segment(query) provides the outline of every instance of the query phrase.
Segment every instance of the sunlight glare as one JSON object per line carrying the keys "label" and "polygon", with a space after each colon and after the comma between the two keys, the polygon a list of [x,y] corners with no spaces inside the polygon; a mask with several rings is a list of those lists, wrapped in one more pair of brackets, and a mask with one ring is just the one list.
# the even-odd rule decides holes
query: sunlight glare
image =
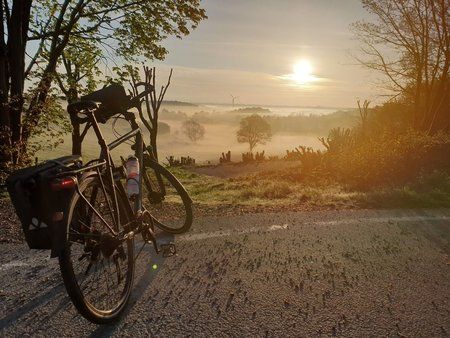
{"label": "sunlight glare", "polygon": [[293,69],[292,80],[294,80],[297,84],[302,85],[308,84],[314,80],[314,75],[313,77],[312,71],[313,71],[311,63],[307,60],[301,60],[294,65]]}

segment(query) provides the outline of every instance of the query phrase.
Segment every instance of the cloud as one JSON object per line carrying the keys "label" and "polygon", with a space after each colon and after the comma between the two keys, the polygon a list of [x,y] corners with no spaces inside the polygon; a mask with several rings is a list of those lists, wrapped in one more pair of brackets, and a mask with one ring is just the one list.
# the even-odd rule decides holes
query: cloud
{"label": "cloud", "polygon": [[174,69],[171,86],[168,91],[167,98],[177,100],[202,103],[229,103],[230,94],[238,96],[240,104],[279,105],[307,106],[314,105],[342,107],[354,106],[357,97],[369,97],[368,89],[360,86],[353,86],[345,82],[324,77],[315,76],[313,82],[307,86],[299,86],[294,84],[289,75],[275,75],[265,73],[223,69],[210,69],[173,66],[161,64],[156,66],[159,80],[163,85],[170,69]]}

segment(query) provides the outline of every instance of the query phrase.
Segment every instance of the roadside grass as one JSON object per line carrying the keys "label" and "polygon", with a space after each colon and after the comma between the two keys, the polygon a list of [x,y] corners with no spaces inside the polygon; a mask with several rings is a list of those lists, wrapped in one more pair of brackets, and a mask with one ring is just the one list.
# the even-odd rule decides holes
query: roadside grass
{"label": "roadside grass", "polygon": [[427,175],[420,177],[414,182],[405,186],[386,189],[377,190],[362,194],[359,197],[362,205],[366,205],[372,207],[383,207],[400,208],[404,207],[413,208],[419,208],[450,207],[450,174],[440,171],[435,171]]}
{"label": "roadside grass", "polygon": [[232,204],[247,206],[257,205],[280,206],[286,207],[290,205],[303,205],[310,208],[328,208],[332,209],[349,208],[410,208],[414,209],[450,207],[450,175],[439,172],[418,179],[416,183],[400,187],[384,188],[364,192],[347,190],[343,187],[334,183],[325,181],[319,182],[310,182],[304,179],[299,182],[295,180],[295,175],[286,175],[281,172],[263,172],[256,174],[226,179],[194,173],[187,168],[176,167],[170,169],[186,188],[196,203],[207,205]]}
{"label": "roadside grass", "polygon": [[[186,168],[180,167],[168,168],[181,182],[185,186],[195,203],[206,206],[230,205],[283,207],[283,210],[289,210],[289,206],[302,207],[306,209],[338,209],[361,208],[381,208],[385,209],[402,208],[414,209],[427,208],[450,208],[450,174],[445,172],[434,172],[418,178],[415,182],[404,186],[378,189],[367,191],[351,191],[331,181],[324,180],[320,181],[303,178],[296,171],[296,167],[288,170],[277,170],[261,172],[256,174],[236,177],[227,179],[195,173]],[[0,189],[0,199],[9,198],[5,189]]]}

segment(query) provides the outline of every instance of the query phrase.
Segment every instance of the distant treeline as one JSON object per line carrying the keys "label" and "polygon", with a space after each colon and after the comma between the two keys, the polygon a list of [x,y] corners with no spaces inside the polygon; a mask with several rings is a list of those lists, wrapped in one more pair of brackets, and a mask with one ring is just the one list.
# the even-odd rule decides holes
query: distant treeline
{"label": "distant treeline", "polygon": [[259,107],[243,107],[245,108],[241,108],[233,110],[231,113],[246,114],[269,114],[271,113],[270,109]]}
{"label": "distant treeline", "polygon": [[197,107],[198,105],[193,103],[180,101],[172,100],[174,101],[168,100],[169,101],[164,100],[162,104],[164,106],[184,106],[193,107]]}
{"label": "distant treeline", "polygon": [[283,132],[297,134],[327,135],[330,129],[338,127],[351,128],[356,124],[359,118],[359,114],[356,109],[342,110],[326,115],[306,115],[294,114],[286,116],[266,115],[271,111],[266,109],[257,107],[239,109],[227,112],[214,112],[200,111],[193,114],[187,114],[181,111],[172,111],[167,109],[163,109],[160,115],[161,120],[171,121],[169,120],[183,121],[191,117],[201,123],[207,124],[216,123],[233,125],[238,125],[241,118],[249,115],[247,114],[258,112],[260,116],[264,117],[271,126],[273,134]]}
{"label": "distant treeline", "polygon": [[164,122],[158,121],[158,132],[161,134],[170,134],[170,125]]}
{"label": "distant treeline", "polygon": [[273,133],[282,132],[301,134],[328,134],[329,130],[334,128],[341,127],[349,128],[354,126],[358,121],[359,116],[357,110],[341,110],[330,114],[324,115],[307,115],[309,116],[301,115],[279,116],[268,115],[263,117],[268,121],[271,126]]}

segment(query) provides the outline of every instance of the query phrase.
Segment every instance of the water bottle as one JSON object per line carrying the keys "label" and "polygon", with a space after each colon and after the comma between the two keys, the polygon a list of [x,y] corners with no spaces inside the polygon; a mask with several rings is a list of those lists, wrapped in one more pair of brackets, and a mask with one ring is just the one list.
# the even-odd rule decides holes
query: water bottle
{"label": "water bottle", "polygon": [[135,196],[139,195],[139,163],[138,159],[134,156],[129,156],[126,162],[127,184],[127,194],[129,198],[133,198]]}

